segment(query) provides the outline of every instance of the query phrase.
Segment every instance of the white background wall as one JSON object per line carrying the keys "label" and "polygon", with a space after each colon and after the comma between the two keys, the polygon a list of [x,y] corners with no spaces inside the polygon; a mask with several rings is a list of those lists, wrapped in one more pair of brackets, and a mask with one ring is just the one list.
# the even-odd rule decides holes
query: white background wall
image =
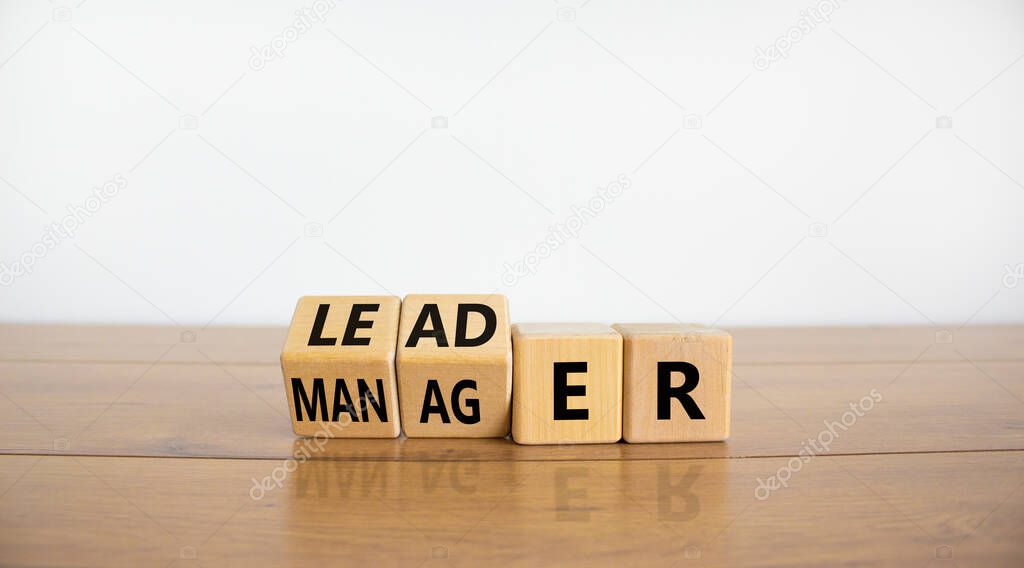
{"label": "white background wall", "polygon": [[[505,292],[516,320],[680,320],[741,324],[983,323],[1024,321],[1024,230],[1024,2],[812,2],[443,2],[140,2],[89,0],[75,4],[4,0],[0,5],[0,258],[4,264],[0,319],[7,321],[285,324],[298,296],[311,293]],[[530,256],[558,224],[573,224],[575,212],[621,175],[630,185],[564,243]],[[126,184],[66,236],[54,237],[47,227],[68,220],[68,207],[87,206],[93,189],[116,177]],[[323,8],[327,16],[292,38],[290,29],[303,5]],[[254,61],[252,48],[272,44],[285,49],[271,60]],[[535,272],[514,280],[504,267],[532,261]],[[754,59],[777,43],[786,57]],[[833,8],[827,22],[801,10]],[[951,116],[952,128],[935,128],[939,116]],[[447,128],[431,128],[434,116],[447,117]]]}

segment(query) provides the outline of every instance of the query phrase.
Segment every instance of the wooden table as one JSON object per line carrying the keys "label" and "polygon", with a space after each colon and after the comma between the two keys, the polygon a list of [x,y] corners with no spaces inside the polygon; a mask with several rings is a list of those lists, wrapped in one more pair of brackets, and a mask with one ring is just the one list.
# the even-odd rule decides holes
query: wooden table
{"label": "wooden table", "polygon": [[[0,565],[329,565],[666,564],[679,566],[879,564],[909,566],[1024,566],[1024,327],[922,328],[768,328],[735,330],[735,364],[732,438],[726,443],[523,447],[506,440],[333,440],[321,445],[292,436],[278,364],[283,328],[208,328],[23,326],[0,326]],[[850,421],[851,406],[874,392],[881,399],[843,428],[825,423]]]}

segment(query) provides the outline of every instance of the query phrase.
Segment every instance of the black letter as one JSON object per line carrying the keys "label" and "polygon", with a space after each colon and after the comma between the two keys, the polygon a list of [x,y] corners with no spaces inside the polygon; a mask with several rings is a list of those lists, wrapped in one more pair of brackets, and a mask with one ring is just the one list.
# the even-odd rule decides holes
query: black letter
{"label": "black letter", "polygon": [[[416,347],[419,339],[422,337],[434,337],[438,347],[448,347],[448,344],[440,316],[437,304],[425,304],[422,309],[407,341],[406,347]],[[431,329],[428,331],[424,329],[428,316],[431,321]]]}
{"label": "black letter", "polygon": [[[347,412],[350,416],[352,422],[359,422],[358,418],[344,379],[338,378],[335,385],[335,392],[333,406],[332,421],[338,422],[341,412]],[[342,395],[344,396],[345,404],[341,404]]]}
{"label": "black letter", "polygon": [[337,338],[326,338],[322,337],[323,330],[330,305],[328,304],[320,304],[318,308],[314,323],[308,343],[309,346],[332,346],[336,345]]}
{"label": "black letter", "polygon": [[[671,417],[670,400],[675,397],[682,405],[690,419],[705,419],[705,417],[695,402],[687,393],[691,392],[698,385],[699,379],[699,370],[689,362],[658,362],[657,406],[658,420],[669,420]],[[671,387],[671,376],[672,372],[681,372],[685,375],[683,384],[677,387]]]}
{"label": "black letter", "polygon": [[388,422],[387,414],[386,401],[384,397],[384,384],[382,379],[376,379],[376,387],[380,400],[379,404],[366,383],[363,379],[358,379],[357,384],[361,404],[363,421],[368,422],[367,399],[373,407],[378,419],[382,422]]}
{"label": "black letter", "polygon": [[567,385],[567,373],[586,373],[588,366],[587,362],[554,362],[554,394],[553,398],[554,406],[553,420],[587,420],[589,416],[589,409],[568,409],[567,397],[572,396],[586,396],[586,385]]}
{"label": "black letter", "polygon": [[356,304],[353,305],[342,341],[342,345],[360,345],[364,346],[370,344],[370,338],[355,338],[355,331],[360,328],[372,328],[373,322],[360,319],[362,312],[375,312],[379,310],[380,304]]}
{"label": "black letter", "polygon": [[[439,386],[437,380],[432,379],[427,381],[424,399],[421,412],[420,423],[427,424],[430,413],[439,413],[444,424],[450,423],[450,418],[447,412]],[[436,405],[431,403],[432,399],[436,399],[438,401]]]}
{"label": "black letter", "polygon": [[291,378],[296,420],[300,422],[303,421],[302,408],[304,405],[309,420],[313,421],[317,412],[317,407],[319,407],[322,421],[327,421],[326,395],[322,378],[314,378],[312,393],[313,397],[312,403],[304,388],[301,378]]}
{"label": "black letter", "polygon": [[468,416],[463,410],[458,401],[460,393],[464,390],[468,388],[475,391],[477,387],[476,381],[471,379],[465,379],[456,383],[452,391],[452,398],[453,412],[458,420],[465,424],[474,424],[479,423],[480,419],[479,412],[479,400],[474,398],[466,400],[466,406],[472,411]]}
{"label": "black letter", "polygon": [[[491,339],[496,329],[496,314],[492,308],[483,304],[459,304],[457,310],[457,322],[455,343],[455,347],[470,347],[482,345]],[[469,312],[475,312],[480,314],[484,317],[485,325],[483,332],[476,338],[472,339],[466,338],[468,316]]]}

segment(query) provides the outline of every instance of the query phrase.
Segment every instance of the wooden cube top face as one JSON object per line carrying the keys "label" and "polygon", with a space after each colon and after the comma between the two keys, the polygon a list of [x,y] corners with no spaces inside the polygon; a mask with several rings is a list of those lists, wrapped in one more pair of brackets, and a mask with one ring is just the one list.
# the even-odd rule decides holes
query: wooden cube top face
{"label": "wooden cube top face", "polygon": [[[434,359],[457,362],[469,359],[498,362],[510,360],[511,344],[508,301],[504,295],[415,294],[406,296],[402,303],[402,314],[398,337],[398,356],[400,360],[419,360]],[[490,308],[495,317],[493,334],[485,343],[478,345],[458,345],[458,311],[460,305],[466,306],[476,304]],[[466,309],[464,338],[471,343],[485,331],[486,318],[474,309]],[[428,305],[437,307],[438,322],[431,316],[427,316],[421,329],[425,331],[439,331],[434,324],[439,324],[444,336],[417,337],[410,344],[410,336]]]}
{"label": "wooden cube top face", "polygon": [[[299,299],[281,357],[281,361],[288,406],[295,433],[302,436],[320,436],[344,438],[394,438],[400,434],[400,413],[394,363],[400,304],[399,298],[391,296],[310,296]],[[314,328],[318,319],[322,319],[322,326],[311,343]],[[346,396],[352,403],[354,418],[349,414]],[[348,339],[346,334],[350,321],[353,325]],[[335,413],[344,405],[345,410]]]}
{"label": "wooden cube top face", "polygon": [[583,337],[594,336],[619,336],[618,332],[609,326],[598,323],[521,323],[513,325],[513,336],[521,338],[554,337],[572,337],[579,336]]}
{"label": "wooden cube top face", "polygon": [[[304,296],[298,302],[285,343],[282,357],[293,360],[309,359],[316,360],[328,359],[365,361],[369,359],[394,361],[400,306],[400,299],[394,296]],[[321,305],[329,305],[323,327],[319,335],[325,345],[310,345],[311,335]],[[349,341],[346,341],[346,333],[351,319],[356,326]],[[360,306],[358,313],[353,314],[353,306]]]}
{"label": "wooden cube top face", "polygon": [[712,328],[696,323],[628,323],[624,324],[615,324],[612,327],[625,337],[649,335],[661,335],[665,336],[684,335],[728,335],[728,333],[718,329]]}
{"label": "wooden cube top face", "polygon": [[[622,336],[610,327],[599,324],[517,324],[512,327],[514,360],[513,401],[513,436],[516,442],[523,444],[594,443],[615,443],[621,438],[622,414]],[[556,363],[576,364],[586,362],[586,372],[576,369],[566,373],[566,384],[571,387],[586,386],[585,394],[565,397],[565,406],[572,411],[587,409],[586,419],[555,420],[555,406]]]}
{"label": "wooden cube top face", "polygon": [[[508,303],[504,295],[408,295],[403,301],[399,333],[397,362],[400,406],[405,433],[409,437],[503,437],[508,434],[511,422],[512,358]],[[409,338],[419,321],[421,330],[435,332],[440,328],[444,333],[444,339],[437,335],[425,336],[418,333],[411,347]],[[461,337],[479,345],[459,345],[459,305],[464,308],[464,328]],[[483,341],[487,318],[479,311],[488,312],[483,305],[494,315],[492,336]],[[425,306],[436,306],[436,312],[430,307],[427,312],[437,315],[436,322],[432,315],[421,321]]]}
{"label": "wooden cube top face", "polygon": [[[726,331],[687,324],[619,324],[612,326],[623,335],[623,438],[628,442],[681,442],[725,440],[729,435],[731,404],[731,376],[732,338]],[[679,362],[689,363],[698,370],[697,385],[687,394],[705,418],[692,418],[679,400],[672,398],[668,400],[668,417],[659,418],[658,401],[658,363],[675,364]],[[675,371],[668,374],[670,386],[675,387],[685,384],[685,372]]]}

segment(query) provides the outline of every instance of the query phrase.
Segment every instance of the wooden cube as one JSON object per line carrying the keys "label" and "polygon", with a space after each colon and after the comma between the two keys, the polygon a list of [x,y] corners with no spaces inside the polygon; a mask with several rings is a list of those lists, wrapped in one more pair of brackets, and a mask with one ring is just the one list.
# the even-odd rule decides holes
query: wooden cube
{"label": "wooden cube", "polygon": [[628,442],[670,442],[721,441],[729,437],[730,415],[732,339],[727,332],[691,324],[618,324],[613,327],[622,334],[624,343],[623,390],[624,405],[623,420],[623,437]]}
{"label": "wooden cube", "polygon": [[521,444],[592,443],[615,443],[621,438],[622,412],[622,336],[611,327],[601,324],[517,324],[512,327],[514,368],[512,433],[514,440]]}
{"label": "wooden cube", "polygon": [[395,350],[399,319],[400,300],[393,296],[308,296],[299,299],[281,357],[285,386],[295,434],[306,436],[349,438],[395,438],[401,433],[395,370]]}
{"label": "wooden cube", "polygon": [[403,301],[398,346],[398,381],[401,412],[405,432],[408,437],[454,437],[473,438],[506,436],[510,428],[512,381],[512,355],[508,303],[504,295],[407,295]]}

